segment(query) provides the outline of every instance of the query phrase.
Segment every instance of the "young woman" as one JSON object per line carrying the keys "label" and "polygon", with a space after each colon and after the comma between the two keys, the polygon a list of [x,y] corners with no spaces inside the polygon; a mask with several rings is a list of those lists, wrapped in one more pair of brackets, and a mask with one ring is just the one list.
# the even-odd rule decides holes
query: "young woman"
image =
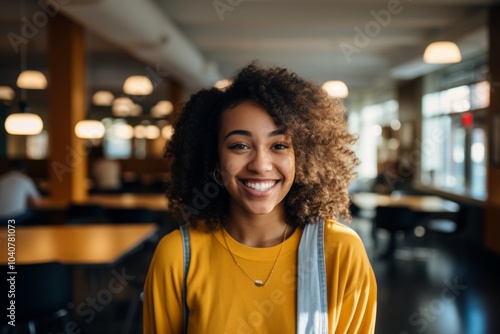
{"label": "young woman", "polygon": [[210,89],[194,94],[184,107],[176,123],[173,137],[167,148],[171,176],[167,192],[169,207],[184,227],[164,237],[158,246],[150,267],[144,291],[144,333],[373,333],[376,313],[376,282],[362,242],[351,228],[332,220],[336,217],[349,218],[347,188],[354,175],[354,167],[358,162],[351,148],[355,140],[347,131],[342,101],[331,98],[319,87],[284,69],[276,68],[267,69],[251,64],[242,70],[226,90]]}

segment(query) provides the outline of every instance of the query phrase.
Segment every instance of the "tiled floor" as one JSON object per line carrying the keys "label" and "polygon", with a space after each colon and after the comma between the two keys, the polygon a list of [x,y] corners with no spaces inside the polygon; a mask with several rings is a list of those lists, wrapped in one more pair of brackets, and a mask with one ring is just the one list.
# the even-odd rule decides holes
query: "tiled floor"
{"label": "tiled floor", "polygon": [[[387,246],[387,236],[382,230],[378,235],[380,241],[376,250],[371,235],[371,224],[370,220],[356,219],[351,225],[362,237],[373,265],[378,284],[378,313],[376,333],[383,334],[500,334],[500,292],[499,257],[492,259],[482,252],[471,249],[465,245],[454,243],[450,236],[439,236],[427,235],[422,238],[411,237],[400,241],[400,245],[393,258],[381,258],[377,255]],[[138,301],[135,313],[130,300],[137,300],[142,281],[154,249],[155,244],[150,244],[113,269],[125,272],[129,277],[134,276],[119,293],[106,293],[107,286],[113,275],[111,268],[91,274],[88,270],[78,273],[76,278],[81,280],[81,291],[92,291],[78,297],[86,304],[72,306],[75,320],[81,333],[104,334],[123,333],[141,333],[141,303]],[[132,319],[129,331],[123,331],[127,319]]]}

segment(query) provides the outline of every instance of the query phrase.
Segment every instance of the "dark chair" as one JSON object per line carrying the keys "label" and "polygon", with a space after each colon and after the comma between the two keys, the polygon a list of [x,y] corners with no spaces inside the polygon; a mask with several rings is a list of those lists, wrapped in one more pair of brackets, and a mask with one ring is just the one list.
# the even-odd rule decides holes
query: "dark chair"
{"label": "dark chair", "polygon": [[399,230],[407,234],[413,231],[417,225],[417,219],[415,213],[410,209],[406,207],[394,206],[377,206],[375,210],[375,216],[373,219],[373,228],[372,233],[376,246],[377,244],[377,230],[381,228],[387,230],[390,235],[389,245],[385,255],[388,256],[393,255],[395,249],[397,245],[396,234]]}
{"label": "dark chair", "polygon": [[421,219],[421,224],[429,233],[437,235],[455,235],[461,232],[465,227],[469,211],[467,206],[462,204],[458,212],[442,213],[434,215],[428,215]]}
{"label": "dark chair", "polygon": [[[3,328],[3,333],[9,333],[11,330],[16,333],[23,328],[27,329],[31,333],[48,333],[54,331],[60,332],[65,330],[66,325],[71,321],[70,312],[67,305],[72,302],[71,289],[71,277],[66,267],[59,263],[52,262],[47,263],[24,265],[16,265],[14,270],[17,274],[15,276],[15,328],[7,324]],[[6,279],[2,279],[0,284],[3,291],[6,295],[10,288],[10,283]],[[8,277],[5,273],[12,271],[5,266],[1,266],[2,273]]]}
{"label": "dark chair", "polygon": [[67,215],[67,224],[79,224],[100,223],[104,223],[108,222],[107,212],[106,209],[99,205],[95,204],[77,204],[73,203],[68,206]]}

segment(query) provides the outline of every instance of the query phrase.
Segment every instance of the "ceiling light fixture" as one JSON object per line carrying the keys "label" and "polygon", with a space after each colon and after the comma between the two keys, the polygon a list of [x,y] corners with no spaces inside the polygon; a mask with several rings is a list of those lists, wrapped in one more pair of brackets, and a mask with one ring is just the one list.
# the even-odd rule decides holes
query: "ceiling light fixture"
{"label": "ceiling light fixture", "polygon": [[349,93],[348,90],[347,85],[342,81],[338,80],[334,80],[332,81],[328,81],[323,84],[322,87],[331,97],[338,98],[343,98],[347,97]]}
{"label": "ceiling light fixture", "polygon": [[233,82],[231,79],[224,79],[217,81],[214,85],[214,87],[220,90],[224,91],[228,88],[230,87]]}
{"label": "ceiling light fixture", "polygon": [[93,104],[97,106],[110,106],[113,104],[114,96],[111,92],[103,90],[101,90],[94,93],[92,99]]}
{"label": "ceiling light fixture", "polygon": [[127,78],[123,86],[123,90],[125,94],[132,95],[142,96],[146,95],[150,95],[153,91],[153,86],[150,79],[145,76],[135,75]]}
{"label": "ceiling light fixture", "polygon": [[134,129],[131,125],[124,123],[116,123],[112,126],[112,130],[117,138],[124,139],[129,139],[133,138],[134,134]]}
{"label": "ceiling light fixture", "polygon": [[173,126],[171,125],[167,125],[163,127],[161,131],[162,137],[167,140],[170,140],[173,134]]}
{"label": "ceiling light fixture", "polygon": [[142,107],[139,105],[133,102],[130,98],[126,97],[118,97],[113,101],[112,110],[113,115],[119,117],[135,116],[139,116],[142,112]]}
{"label": "ceiling light fixture", "polygon": [[16,85],[20,88],[25,89],[42,90],[47,87],[47,80],[45,76],[42,72],[33,70],[25,70],[20,73],[17,79]]}
{"label": "ceiling light fixture", "polygon": [[5,128],[8,133],[14,135],[36,135],[41,133],[43,129],[43,121],[38,115],[28,112],[28,106],[24,101],[19,103],[20,112],[12,114],[7,117],[5,121]]}
{"label": "ceiling light fixture", "polygon": [[147,125],[145,129],[145,138],[150,139],[155,139],[159,137],[160,135],[160,129],[155,125]]}
{"label": "ceiling light fixture", "polygon": [[13,100],[15,96],[15,92],[14,91],[11,87],[7,86],[0,86],[0,100],[8,101],[12,101]]}
{"label": "ceiling light fixture", "polygon": [[152,107],[150,111],[152,116],[156,118],[160,118],[166,116],[167,116],[172,113],[174,108],[172,102],[166,100],[162,100],[160,101],[159,101]]}
{"label": "ceiling light fixture", "polygon": [[428,45],[424,53],[423,58],[426,63],[435,64],[459,63],[462,59],[460,51],[458,47],[455,43],[448,41],[440,41],[438,42],[434,42]]}
{"label": "ceiling light fixture", "polygon": [[87,139],[99,139],[104,137],[105,132],[105,128],[101,121],[93,120],[82,120],[77,123],[75,127],[75,133],[77,137]]}

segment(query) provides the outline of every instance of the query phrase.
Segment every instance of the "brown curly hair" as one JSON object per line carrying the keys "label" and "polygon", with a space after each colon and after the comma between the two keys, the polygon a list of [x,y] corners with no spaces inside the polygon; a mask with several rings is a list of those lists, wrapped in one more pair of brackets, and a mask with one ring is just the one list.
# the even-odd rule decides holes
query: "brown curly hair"
{"label": "brown curly hair", "polygon": [[206,229],[211,230],[218,228],[228,215],[229,196],[226,190],[215,182],[213,173],[218,161],[217,141],[221,114],[244,101],[253,101],[266,109],[277,125],[282,126],[292,141],[295,154],[296,175],[292,187],[284,200],[287,223],[293,226],[302,226],[320,219],[340,217],[350,220],[348,187],[355,175],[354,169],[359,161],[351,148],[357,138],[348,133],[342,100],[330,98],[325,91],[313,83],[303,79],[283,68],[263,68],[254,62],[241,70],[226,90],[213,89],[203,90],[191,96],[174,123],[174,133],[166,148],[165,156],[168,162],[170,175],[167,185],[166,195],[169,200],[168,207],[171,213],[183,223],[194,224],[204,218]]}

